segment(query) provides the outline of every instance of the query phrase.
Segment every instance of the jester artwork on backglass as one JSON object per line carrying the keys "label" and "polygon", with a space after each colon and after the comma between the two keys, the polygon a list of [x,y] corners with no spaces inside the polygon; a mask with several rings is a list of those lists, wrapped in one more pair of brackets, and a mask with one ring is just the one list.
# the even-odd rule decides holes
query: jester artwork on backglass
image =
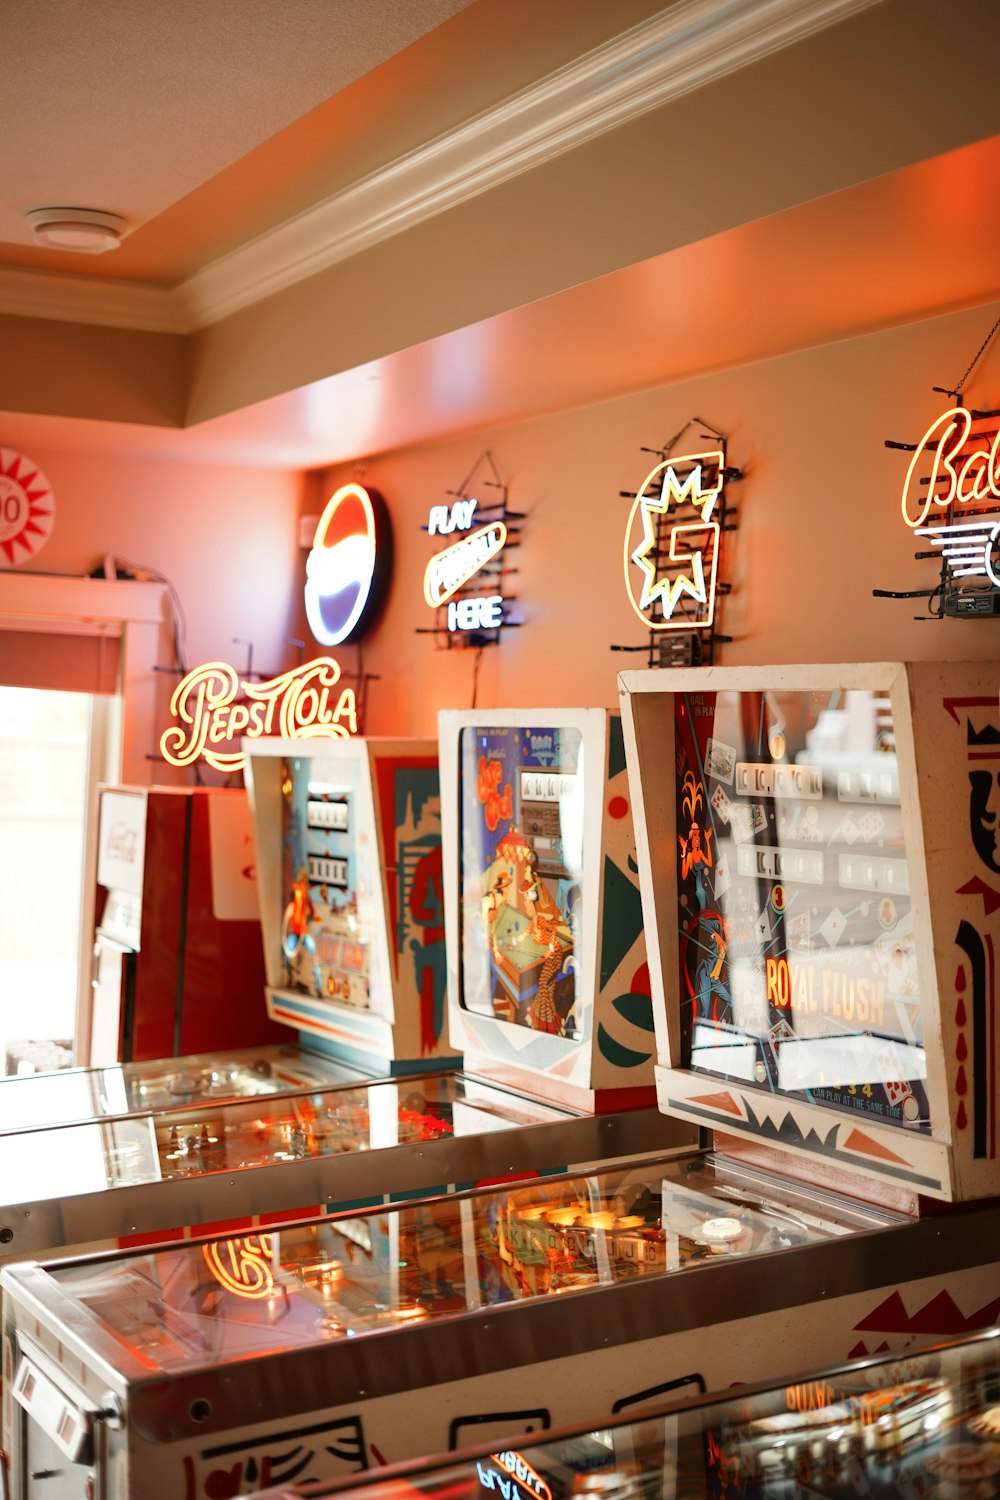
{"label": "jester artwork on backglass", "polygon": [[871,691],[831,692],[705,692],[675,697],[678,914],[683,1063],[686,1067],[915,1130],[930,1130],[919,988],[893,726],[888,698]]}
{"label": "jester artwork on backglass", "polygon": [[461,788],[462,1002],[467,1009],[541,1032],[578,1041],[583,1036],[577,1004],[580,899],[582,887],[583,787],[581,733],[574,728],[463,728],[460,745]]}
{"label": "jester artwork on backglass", "polygon": [[356,825],[359,798],[348,766],[333,780],[323,779],[316,760],[289,758],[283,762],[283,912],[281,937],[289,987],[308,995],[366,1009],[370,1006],[373,868],[374,856]]}

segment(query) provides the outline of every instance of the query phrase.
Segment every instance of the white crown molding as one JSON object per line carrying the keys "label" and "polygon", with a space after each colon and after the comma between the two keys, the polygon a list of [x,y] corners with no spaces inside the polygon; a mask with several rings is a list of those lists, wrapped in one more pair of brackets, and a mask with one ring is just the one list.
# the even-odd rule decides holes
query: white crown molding
{"label": "white crown molding", "polygon": [[5,314],[155,332],[182,334],[191,330],[176,295],[167,288],[129,282],[0,267],[0,313]]}
{"label": "white crown molding", "polygon": [[223,319],[500,184],[575,149],[629,121],[877,4],[881,0],[682,0],[517,94],[206,266],[172,289],[0,270],[0,311],[167,332],[190,332]]}

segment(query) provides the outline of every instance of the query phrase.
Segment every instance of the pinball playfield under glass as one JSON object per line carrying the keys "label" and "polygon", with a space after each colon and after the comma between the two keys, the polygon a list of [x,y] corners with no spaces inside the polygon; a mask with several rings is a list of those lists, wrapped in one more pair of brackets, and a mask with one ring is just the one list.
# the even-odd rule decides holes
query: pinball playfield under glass
{"label": "pinball playfield under glass", "polygon": [[564,1118],[561,1111],[450,1072],[399,1082],[388,1081],[314,1089],[223,1103],[205,1094],[169,1109],[0,1134],[0,1209],[35,1201],[180,1178],[193,1178],[376,1150],[388,1144],[410,1144],[534,1124]]}
{"label": "pinball playfield under glass", "polygon": [[286,1092],[359,1077],[357,1071],[327,1058],[307,1054],[293,1045],[255,1048],[87,1068],[78,1068],[0,1079],[0,1131],[22,1131],[29,1128],[157,1110],[182,1109],[189,1105]]}
{"label": "pinball playfield under glass", "polygon": [[834,1199],[779,1208],[764,1195],[738,1189],[706,1158],[609,1165],[588,1173],[400,1205],[377,1212],[329,1218],[266,1232],[49,1269],[55,1281],[152,1367],[167,1371],[364,1335],[503,1305],[574,1292],[819,1242],[880,1222],[879,1216]]}

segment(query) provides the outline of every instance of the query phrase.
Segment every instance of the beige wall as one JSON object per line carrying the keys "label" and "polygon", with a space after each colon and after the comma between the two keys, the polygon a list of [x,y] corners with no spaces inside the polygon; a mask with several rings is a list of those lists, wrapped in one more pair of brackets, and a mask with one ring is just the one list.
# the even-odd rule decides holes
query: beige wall
{"label": "beige wall", "polygon": [[[45,449],[34,443],[24,447],[50,480],[57,506],[55,525],[44,549],[20,573],[34,571],[86,575],[108,554],[158,571],[176,586],[186,618],[189,662],[221,657],[242,663],[245,648],[232,648],[233,636],[255,640],[254,665],[279,670],[289,664],[290,605],[288,579],[296,558],[295,533],[303,486],[302,476],[290,472]],[[19,448],[15,421],[4,426],[4,445]]]}
{"label": "beige wall", "polygon": [[[3,434],[4,446],[24,449],[48,476],[57,504],[55,523],[48,542],[27,567],[15,569],[16,575],[52,573],[81,578],[103,562],[105,554],[163,575],[175,588],[186,622],[186,664],[221,658],[243,671],[247,647],[233,644],[234,636],[254,642],[253,668],[265,674],[284,670],[298,659],[287,638],[295,633],[295,605],[289,582],[297,565],[296,519],[303,502],[304,479],[299,473],[59,450],[19,442],[16,419],[7,419]],[[149,722],[148,703],[132,699],[133,720],[125,737],[135,747],[127,773],[133,780],[176,781],[165,766],[143,764],[136,758],[153,752],[168,721],[169,694],[177,678],[167,673],[156,682],[154,722]],[[7,613],[15,575],[0,573],[0,613]],[[174,666],[168,640],[164,634],[161,666]]]}
{"label": "beige wall", "polygon": [[996,134],[995,58],[1000,41],[1000,11],[993,0],[963,0],[960,25],[943,25],[936,0],[883,0],[822,31],[645,113],[641,109],[618,128],[483,191],[192,335],[186,423],[202,421],[544,298],[626,267]]}
{"label": "beige wall", "polygon": [[[1000,622],[914,621],[921,604],[873,600],[873,587],[917,588],[932,581],[934,565],[917,563],[897,510],[906,457],[883,448],[884,439],[916,440],[945,403],[930,387],[956,381],[1000,309],[988,306],[597,405],[385,455],[367,462],[363,478],[384,492],[396,526],[396,571],[385,613],[364,644],[363,667],[379,678],[370,685],[367,727],[371,733],[434,734],[437,709],[472,704],[475,653],[439,651],[417,628],[430,622],[420,585],[432,542],[422,530],[429,506],[458,484],[487,446],[510,483],[510,505],[528,513],[518,563],[516,614],[525,624],[481,655],[477,692],[480,706],[614,704],[616,671],[643,658],[612,654],[611,642],[641,644],[644,635],[627,604],[621,577],[622,531],[629,504],[618,493],[639,485],[651,461],[639,449],[661,443],[695,413],[730,435],[729,457],[747,476],[728,493],[742,513],[728,565],[736,590],[724,606],[722,628],[736,638],[720,657],[731,664],[820,660],[999,658]],[[332,485],[355,469],[320,476],[30,447],[54,487],[59,510],[52,536],[32,566],[39,571],[84,575],[108,553],[157,569],[174,583],[186,615],[188,663],[220,657],[242,670],[246,652],[232,638],[253,639],[255,669],[277,672],[296,659],[287,638],[308,635],[301,603],[306,553],[297,546],[298,515],[317,513]],[[1000,405],[1000,347],[986,357],[968,391],[974,404]],[[358,651],[340,651],[345,671],[357,670]],[[3,442],[18,446],[16,425],[8,426]]]}
{"label": "beige wall", "polygon": [[[736,590],[725,603],[722,628],[736,639],[720,655],[727,664],[834,660],[1000,658],[1000,622],[915,621],[922,602],[875,600],[871,589],[928,587],[935,579],[934,563],[917,563],[897,505],[907,458],[883,447],[885,438],[914,442],[948,401],[930,389],[957,381],[1000,309],[988,306],[601,404],[379,457],[365,466],[364,480],[382,490],[394,515],[397,568],[386,611],[364,646],[364,667],[379,677],[370,687],[368,732],[435,733],[437,709],[472,705],[475,653],[439,651],[415,628],[430,622],[421,595],[422,570],[433,546],[424,532],[428,507],[461,481],[483,448],[490,448],[510,487],[510,505],[528,513],[518,563],[516,612],[525,625],[481,656],[478,705],[613,705],[618,668],[644,664],[641,657],[612,654],[609,643],[641,643],[644,634],[627,603],[621,576],[622,531],[629,506],[618,491],[637,488],[652,462],[639,449],[663,442],[695,413],[729,435],[729,457],[747,476],[728,492],[741,511],[728,566]],[[983,361],[966,394],[975,405],[1000,405],[1000,347]],[[323,477],[323,493],[355,470],[339,469]],[[346,668],[357,663],[353,647],[342,654]],[[297,580],[304,578],[304,554],[298,554]]]}

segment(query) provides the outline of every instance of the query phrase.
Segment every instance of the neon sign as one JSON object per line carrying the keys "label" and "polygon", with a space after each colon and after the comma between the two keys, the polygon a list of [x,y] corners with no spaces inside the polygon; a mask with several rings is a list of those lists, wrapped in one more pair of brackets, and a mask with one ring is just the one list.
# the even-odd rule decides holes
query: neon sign
{"label": "neon sign", "polygon": [[[726,472],[723,452],[711,451],[667,460],[653,467],[637,493],[626,524],[623,559],[626,588],[631,607],[652,631],[710,628],[714,620],[720,525],[712,518]],[[672,503],[675,511],[687,503],[699,514],[696,521],[676,520],[664,531]],[[632,549],[630,545],[634,523],[638,517],[642,530],[641,542]],[[677,609],[681,599],[693,601],[682,609]]]}
{"label": "neon sign", "polygon": [[[519,524],[524,515],[507,509],[507,488],[489,450],[481,454],[458,490],[447,492],[455,497],[452,502],[430,506],[425,530],[431,536],[450,540],[428,560],[424,573],[422,594],[429,609],[442,612],[436,617],[441,623],[421,632],[443,637],[448,647],[480,647],[499,642],[502,626],[516,624],[506,613],[511,599],[502,592],[509,548],[518,545]],[[498,498],[484,502],[468,493],[475,486],[498,491]]]}
{"label": "neon sign", "polygon": [[[972,413],[962,405],[945,411],[932,422],[913,452],[903,484],[900,508],[905,525],[940,551],[943,564],[954,579],[984,578],[995,588],[1000,588],[1000,518],[995,511],[984,513],[977,507],[1000,500],[1000,429],[989,446],[967,447],[974,438]],[[931,466],[927,479],[917,479],[917,467],[929,456]],[[943,513],[935,524],[927,524],[933,509]],[[966,518],[956,519],[956,506],[969,506],[962,514]]]}
{"label": "neon sign", "polygon": [[258,1300],[268,1297],[274,1290],[274,1276],[272,1268],[274,1237],[268,1233],[237,1239],[218,1241],[203,1246],[203,1256],[212,1275],[225,1290],[244,1300]]}
{"label": "neon sign", "polygon": [[309,625],[316,639],[326,645],[337,645],[361,634],[385,596],[392,559],[392,538],[388,512],[380,495],[354,482],[341,486],[329,500],[320,519],[306,566],[305,605]]}
{"label": "neon sign", "polygon": [[[905,524],[915,530],[923,525],[933,505],[944,511],[955,503],[962,505],[989,499],[1000,499],[1000,429],[989,448],[978,448],[962,455],[972,433],[973,417],[968,409],[962,406],[944,411],[929,427],[915,449],[905,476],[901,500],[901,511]],[[918,497],[912,511],[915,470],[922,457],[928,453],[932,454],[932,465],[924,497]],[[936,486],[943,481],[946,487],[939,491]]]}
{"label": "neon sign", "polygon": [[462,538],[434,556],[427,565],[424,577],[424,597],[429,607],[435,608],[446,602],[481,570],[485,564],[500,554],[507,540],[507,527],[503,521],[495,521]]}
{"label": "neon sign", "polygon": [[169,711],[181,722],[165,730],[160,739],[160,754],[171,764],[182,769],[201,759],[218,771],[233,772],[243,769],[245,758],[241,751],[226,750],[221,747],[239,739],[275,735],[285,738],[347,738],[358,732],[356,700],[353,688],[339,687],[341,668],[333,658],[321,657],[266,681],[241,683],[234,669],[225,662],[212,662],[195,668],[180,681],[172,694]]}
{"label": "neon sign", "polygon": [[446,535],[456,531],[467,533],[432,557],[426,566],[423,583],[424,600],[430,608],[435,609],[447,603],[447,627],[450,632],[498,629],[502,624],[504,599],[501,594],[473,594],[458,599],[454,597],[479,574],[498,559],[508,541],[508,527],[503,519],[495,518],[474,530],[470,530],[479,501],[474,498],[462,497],[451,506],[437,505],[430,507],[427,529],[430,535]]}

